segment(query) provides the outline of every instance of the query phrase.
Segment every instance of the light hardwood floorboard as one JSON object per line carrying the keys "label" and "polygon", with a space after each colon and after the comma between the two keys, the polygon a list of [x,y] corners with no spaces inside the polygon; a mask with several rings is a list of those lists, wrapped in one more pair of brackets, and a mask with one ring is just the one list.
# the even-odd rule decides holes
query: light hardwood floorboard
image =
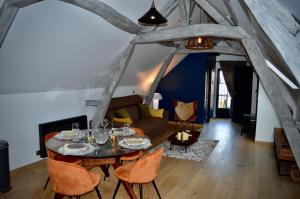
{"label": "light hardwood floorboard", "polygon": [[[281,176],[277,175],[275,160],[273,150],[271,145],[259,143],[254,143],[253,140],[245,135],[240,136],[240,126],[229,121],[231,120],[213,120],[208,124],[204,126],[200,137],[219,140],[219,142],[207,160],[203,162],[190,161],[164,157],[162,161],[160,171],[156,181],[158,187],[163,198],[168,199],[196,199],[200,198],[225,199],[253,199],[257,198],[262,199],[275,199],[288,198],[293,199],[300,198],[300,184],[295,183],[288,177]],[[53,194],[50,183],[46,190],[42,190],[47,177],[45,161],[42,161],[18,170],[12,173],[12,181],[13,191],[0,196],[1,199],[12,199],[31,198],[40,199],[53,198]],[[117,180],[114,176],[113,168],[111,170],[111,176],[99,185],[100,190],[104,199],[111,198],[116,185]],[[144,199],[158,198],[151,184],[144,187]],[[152,141],[156,145],[166,139],[171,132],[171,129],[159,138]],[[128,198],[122,186],[121,186],[116,198],[121,199]],[[92,192],[82,197],[92,199],[97,198],[96,193]],[[96,168],[92,171],[101,173],[100,169]],[[135,186],[136,193],[138,194],[137,186]]]}

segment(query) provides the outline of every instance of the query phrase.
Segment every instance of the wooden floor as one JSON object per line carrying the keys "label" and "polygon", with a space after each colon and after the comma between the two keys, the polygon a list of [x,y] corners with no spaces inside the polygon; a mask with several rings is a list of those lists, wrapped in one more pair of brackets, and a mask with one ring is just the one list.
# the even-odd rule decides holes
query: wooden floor
{"label": "wooden floor", "polygon": [[[295,183],[288,177],[278,176],[276,168],[272,146],[268,144],[255,143],[245,135],[241,136],[239,132],[240,128],[238,125],[232,123],[228,120],[213,120],[211,123],[205,126],[202,132],[201,137],[220,140],[206,162],[200,162],[182,160],[170,158],[163,158],[159,174],[157,178],[156,182],[163,198],[168,199],[186,199],[231,198],[244,199],[267,198],[265,199],[288,198],[295,199],[300,198],[300,184]],[[53,198],[53,194],[50,186],[45,190],[42,189],[44,183],[47,178],[46,166],[44,161],[38,163],[14,172],[12,176],[12,182],[13,190],[10,192],[1,196],[0,197],[4,199],[43,198]],[[105,181],[100,183],[99,187],[104,199],[111,198],[116,184],[116,179],[111,169],[112,176]],[[149,185],[144,188],[144,195],[146,199],[157,198],[154,188]],[[116,198],[128,198],[122,186]],[[82,197],[83,198],[97,198],[95,191]],[[94,172],[101,172],[95,168]]]}

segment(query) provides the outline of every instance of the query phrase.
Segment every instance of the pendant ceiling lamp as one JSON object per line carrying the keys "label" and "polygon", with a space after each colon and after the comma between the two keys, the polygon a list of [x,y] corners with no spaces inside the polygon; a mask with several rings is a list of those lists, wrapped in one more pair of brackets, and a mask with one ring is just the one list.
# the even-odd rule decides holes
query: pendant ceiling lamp
{"label": "pendant ceiling lamp", "polygon": [[142,16],[142,17],[138,19],[139,24],[147,26],[154,26],[166,24],[169,21],[159,13],[156,9],[154,4],[154,0],[152,2],[151,8]]}
{"label": "pendant ceiling lamp", "polygon": [[185,48],[195,50],[212,49],[213,47],[213,39],[209,37],[196,37],[194,38],[189,38],[185,40],[185,45],[184,43]]}

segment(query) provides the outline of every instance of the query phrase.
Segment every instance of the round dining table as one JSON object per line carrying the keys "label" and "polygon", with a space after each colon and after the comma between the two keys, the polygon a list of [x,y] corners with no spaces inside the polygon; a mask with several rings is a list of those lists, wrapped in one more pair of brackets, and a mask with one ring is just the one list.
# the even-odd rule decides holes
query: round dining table
{"label": "round dining table", "polygon": [[[94,141],[90,142],[89,143],[87,138],[74,141],[69,139],[60,139],[55,136],[55,137],[51,138],[45,143],[47,148],[48,149],[52,151],[61,155],[69,156],[78,157],[82,159],[87,158],[92,159],[90,158],[101,159],[110,158],[114,158],[116,159],[115,164],[112,165],[115,169],[119,167],[120,157],[124,155],[128,155],[135,152],[142,150],[140,149],[132,149],[124,148],[118,145],[118,142],[122,140],[123,139],[130,137],[140,137],[148,139],[150,139],[146,136],[135,135],[133,136],[115,136],[115,140],[108,139],[106,143],[102,144],[98,144]],[[62,153],[60,149],[66,145],[66,144],[70,144],[72,143],[81,143],[90,144],[95,147],[94,150],[88,153],[84,154],[78,154],[66,155]],[[122,183],[128,194],[130,198],[134,199],[137,198],[131,186],[131,185],[124,181],[122,181]]]}

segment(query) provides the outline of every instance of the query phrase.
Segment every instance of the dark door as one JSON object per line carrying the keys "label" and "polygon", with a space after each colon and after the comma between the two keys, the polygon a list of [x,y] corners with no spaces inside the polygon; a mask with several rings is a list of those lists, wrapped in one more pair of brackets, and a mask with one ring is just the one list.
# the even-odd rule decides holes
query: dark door
{"label": "dark door", "polygon": [[245,65],[237,65],[236,67],[235,65],[234,76],[234,95],[232,98],[232,111],[231,115],[232,121],[240,123],[242,122],[243,114],[250,114],[251,112],[251,108],[252,88],[252,84],[253,68]]}
{"label": "dark door", "polygon": [[216,108],[216,117],[219,118],[228,118],[230,117],[230,113],[231,97],[228,91],[224,78],[222,71],[223,70],[218,69],[217,74],[217,89]]}

